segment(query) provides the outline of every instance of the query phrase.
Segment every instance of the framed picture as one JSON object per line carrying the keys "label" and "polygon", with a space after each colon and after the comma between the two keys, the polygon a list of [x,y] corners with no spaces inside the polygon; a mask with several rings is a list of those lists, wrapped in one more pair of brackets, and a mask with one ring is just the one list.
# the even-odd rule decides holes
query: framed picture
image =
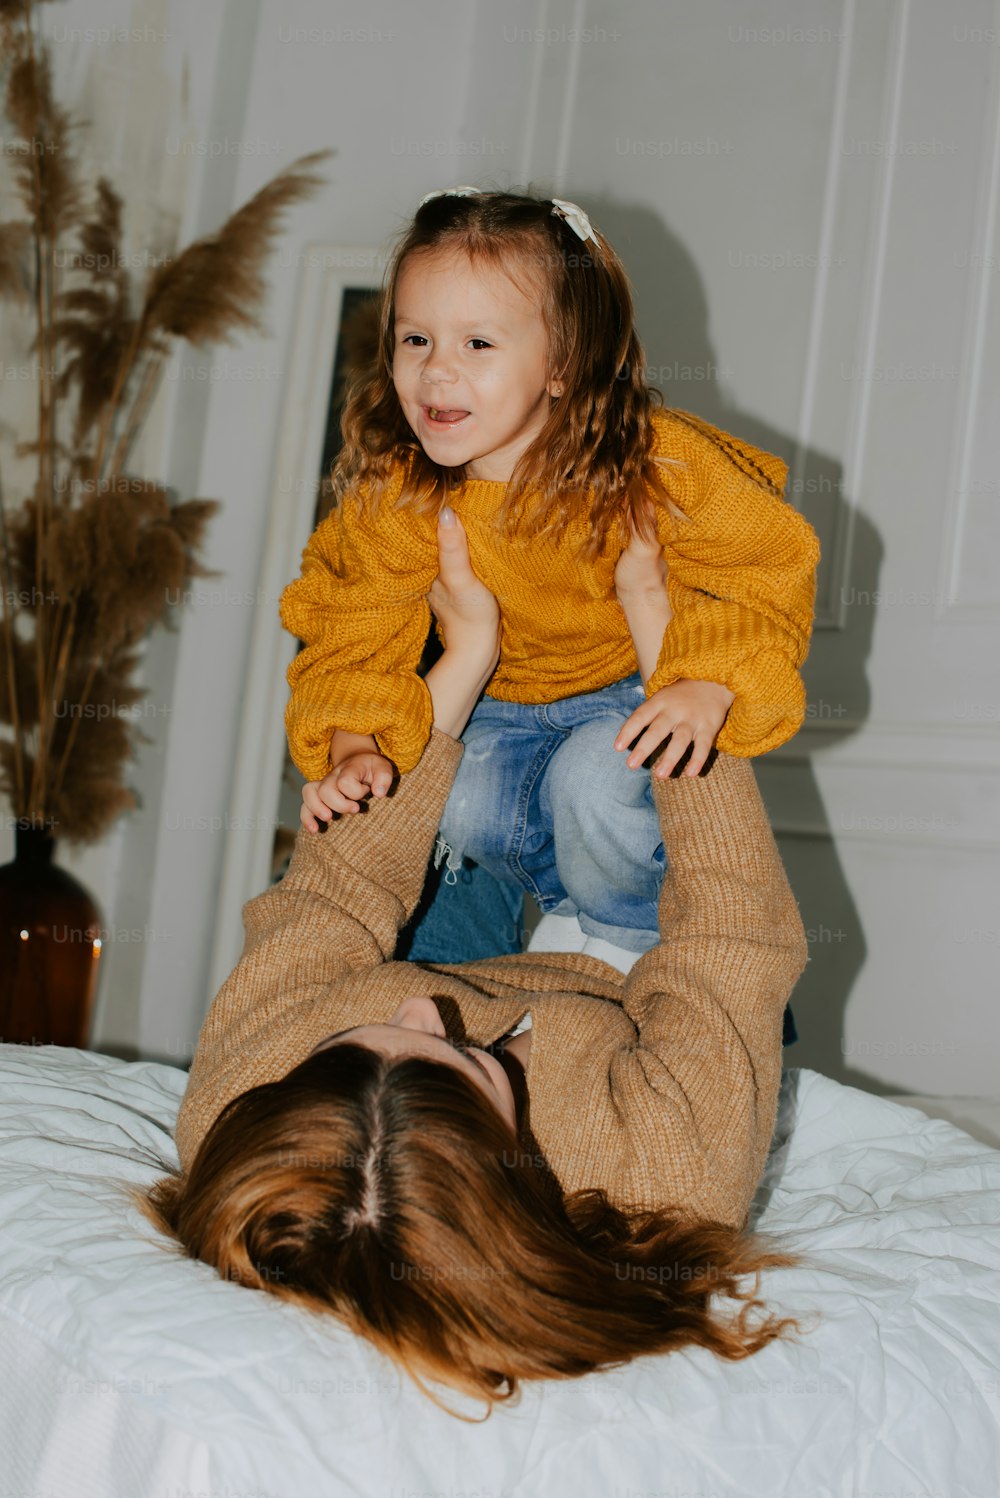
{"label": "framed picture", "polygon": [[286,672],[298,646],[281,626],[277,605],[284,587],[298,575],[302,549],[330,503],[329,474],[338,452],[346,372],[362,351],[386,265],[386,252],[367,247],[314,244],[302,251],[303,267],[272,481],[272,493],[251,642],[209,978],[213,994],[229,974],[242,951],[242,904],[264,889],[288,859],[298,826],[302,779],[288,755],[282,712],[288,696]]}

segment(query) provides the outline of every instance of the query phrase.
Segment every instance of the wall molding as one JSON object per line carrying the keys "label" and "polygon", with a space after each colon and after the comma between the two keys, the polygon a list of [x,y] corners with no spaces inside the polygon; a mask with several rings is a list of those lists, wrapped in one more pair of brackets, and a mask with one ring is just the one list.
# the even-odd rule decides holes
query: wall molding
{"label": "wall molding", "polygon": [[280,625],[277,604],[284,587],[298,575],[302,551],[311,533],[320,484],[320,469],[343,294],[348,286],[379,285],[387,259],[380,248],[310,242],[302,249],[302,270],[288,365],[288,376],[271,480],[271,495],[257,597],[271,606],[255,609],[229,814],[209,978],[214,993],[230,973],[242,946],[241,906],[268,885],[286,744],[285,727],[279,706],[288,701],[286,671],[295,653],[295,641]]}
{"label": "wall molding", "polygon": [[[843,37],[838,59],[820,224],[817,265],[806,350],[795,443],[790,468],[793,495],[804,494],[803,483],[821,362],[820,353],[826,321],[830,268],[837,223],[836,209],[841,181],[844,133],[847,119],[847,100],[855,34],[855,0],[844,0],[839,29]],[[834,608],[834,599],[843,593],[850,553],[843,533],[851,524],[843,494],[835,509],[830,565],[822,574],[825,596],[819,599],[814,627],[818,629],[843,629],[844,610]]]}
{"label": "wall molding", "polygon": [[858,734],[800,731],[793,744],[763,757],[754,764],[776,836],[841,843],[860,842],[897,848],[914,846],[967,853],[1000,854],[1000,728],[973,726],[957,730],[946,725],[884,723],[867,725]]}
{"label": "wall molding", "polygon": [[834,724],[827,721],[805,723],[793,740],[756,762],[763,765],[817,764],[842,764],[879,769],[975,770],[1000,775],[1000,724],[951,724],[843,719]]}
{"label": "wall molding", "polygon": [[983,854],[996,858],[1000,853],[1000,839],[979,841],[927,835],[921,832],[834,827],[820,823],[794,822],[779,816],[771,816],[771,827],[776,839],[832,842],[839,846],[845,843],[862,843],[898,850],[916,847],[953,851],[964,854],[972,853]]}
{"label": "wall molding", "polygon": [[879,323],[878,311],[885,277],[892,202],[895,183],[898,138],[904,86],[906,49],[909,31],[910,0],[895,0],[883,96],[883,126],[880,137],[887,142],[876,184],[874,222],[868,251],[861,314],[862,344],[858,360],[863,373],[857,384],[847,419],[848,438],[843,463],[843,492],[852,496],[853,504],[844,507],[846,524],[838,528],[832,574],[840,577],[839,602],[834,602],[827,620],[835,620],[835,627],[845,629],[847,620],[845,593],[853,555],[855,511],[863,492],[863,477],[870,412],[875,385],[873,374]]}
{"label": "wall molding", "polygon": [[[956,434],[949,467],[950,479],[942,515],[942,561],[935,617],[941,623],[982,622],[1000,617],[1000,599],[994,603],[964,604],[957,601],[967,529],[971,455],[981,402],[989,310],[997,261],[990,245],[996,246],[1000,192],[1000,67],[994,63],[980,149],[981,166],[974,218],[974,241],[978,255],[978,277],[970,275],[959,365],[962,372],[956,406],[963,418],[956,423]],[[994,0],[993,35],[1000,35],[1000,0]]]}

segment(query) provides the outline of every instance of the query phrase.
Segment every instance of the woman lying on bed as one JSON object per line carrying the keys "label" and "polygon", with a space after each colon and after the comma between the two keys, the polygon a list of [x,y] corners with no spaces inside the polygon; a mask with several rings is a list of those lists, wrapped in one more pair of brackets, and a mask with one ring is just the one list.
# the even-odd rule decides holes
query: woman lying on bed
{"label": "woman lying on bed", "polygon": [[[693,1343],[735,1360],[757,1351],[794,1322],[765,1315],[750,1273],[790,1262],[742,1231],[773,1133],[781,1069],[783,1010],[806,956],[804,933],[748,762],[721,755],[701,777],[652,780],[668,860],[659,905],[661,940],[624,975],[593,955],[531,952],[451,966],[392,961],[397,937],[418,903],[446,797],[464,750],[458,738],[498,659],[499,609],[473,574],[461,525],[439,530],[442,570],[429,598],[445,638],[445,652],[425,677],[435,710],[432,737],[418,765],[359,814],[339,816],[318,833],[302,830],[286,877],[244,907],[245,951],[206,1017],[175,1131],[183,1173],[156,1183],[149,1200],[156,1224],[223,1276],[334,1314],[410,1371],[494,1401],[512,1396],[520,1379],[571,1377]],[[532,1028],[507,1037],[530,1010]]]}

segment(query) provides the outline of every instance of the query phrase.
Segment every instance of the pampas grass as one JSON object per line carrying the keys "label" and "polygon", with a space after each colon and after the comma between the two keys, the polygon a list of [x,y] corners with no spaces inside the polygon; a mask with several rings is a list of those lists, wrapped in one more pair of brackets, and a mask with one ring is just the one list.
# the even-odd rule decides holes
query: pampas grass
{"label": "pampas grass", "polygon": [[0,47],[7,66],[2,106],[13,134],[5,152],[20,214],[0,223],[0,294],[33,318],[32,364],[37,387],[37,432],[14,446],[17,457],[33,459],[31,492],[13,505],[4,493],[0,470],[0,727],[0,788],[21,823],[47,826],[72,843],[95,841],[137,800],[125,783],[128,764],[144,735],[139,728],[146,691],[135,682],[142,640],[153,627],[172,624],[173,606],[192,577],[208,575],[200,557],[216,501],[197,498],[173,504],[162,485],[128,474],[128,456],[162,379],[166,362],[179,339],[205,348],[263,328],[257,317],[266,292],[263,270],[285,211],[324,182],[313,170],[330,152],[306,155],[263,187],[215,233],[155,266],[140,293],[124,266],[122,200],[105,176],[86,188],[72,146],[76,125],[53,99],[49,60],[33,34],[31,0],[0,0]]}

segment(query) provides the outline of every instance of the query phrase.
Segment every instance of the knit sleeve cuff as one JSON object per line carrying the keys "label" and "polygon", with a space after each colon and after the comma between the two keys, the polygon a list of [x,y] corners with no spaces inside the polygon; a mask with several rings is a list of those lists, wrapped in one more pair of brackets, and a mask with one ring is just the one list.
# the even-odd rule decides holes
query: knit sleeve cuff
{"label": "knit sleeve cuff", "polygon": [[805,716],[806,694],[802,678],[786,656],[774,650],[748,657],[737,665],[726,683],[736,696],[717,739],[717,747],[723,752],[738,757],[750,757],[766,753],[789,740],[800,728]]}
{"label": "knit sleeve cuff", "polygon": [[287,705],[285,720],[291,756],[306,780],[320,780],[331,770],[330,753],[334,730],[374,736],[380,752],[393,763],[401,775],[415,768],[430,738],[434,710],[425,681],[415,673],[353,672],[348,680],[330,677],[321,682],[322,692],[297,690]]}
{"label": "knit sleeve cuff", "polygon": [[726,686],[734,693],[734,701],[716,741],[719,750],[734,757],[747,758],[766,753],[787,741],[798,731],[805,717],[806,699],[804,682],[788,656],[776,649],[764,649],[740,657],[733,652],[728,658],[718,656],[710,662],[698,654],[688,658],[673,656],[666,665],[660,665],[648,682],[647,696],[679,679],[712,680]]}

